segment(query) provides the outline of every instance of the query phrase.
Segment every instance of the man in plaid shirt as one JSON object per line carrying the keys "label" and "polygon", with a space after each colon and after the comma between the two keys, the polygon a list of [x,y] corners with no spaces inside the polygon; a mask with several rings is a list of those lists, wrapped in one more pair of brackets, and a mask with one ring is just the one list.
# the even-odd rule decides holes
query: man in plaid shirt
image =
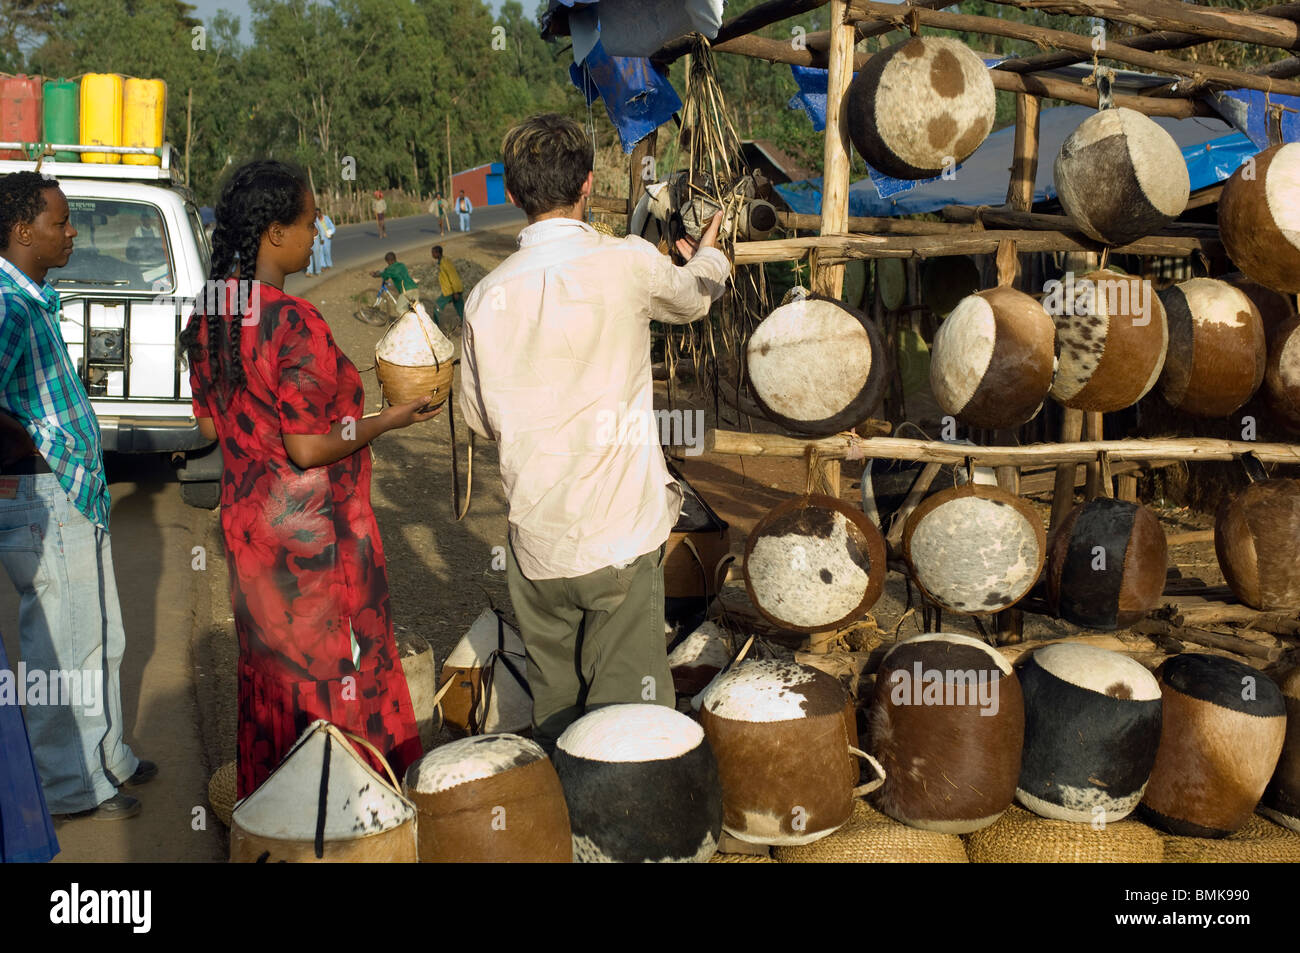
{"label": "man in plaid shirt", "polygon": [[[109,503],[98,423],[60,333],[58,293],[46,279],[47,271],[67,264],[77,232],[70,224],[68,204],[56,182],[30,171],[0,177],[0,561],[21,595],[20,635],[29,691],[33,673],[42,672],[50,680],[43,704],[27,695],[26,720],[48,807],[52,814],[83,814],[106,821],[138,815],[139,801],[117,791],[119,785],[144,783],[157,774],[156,764],[138,759],[124,740],[119,674],[125,643],[108,535]],[[80,693],[63,686],[80,685]]]}

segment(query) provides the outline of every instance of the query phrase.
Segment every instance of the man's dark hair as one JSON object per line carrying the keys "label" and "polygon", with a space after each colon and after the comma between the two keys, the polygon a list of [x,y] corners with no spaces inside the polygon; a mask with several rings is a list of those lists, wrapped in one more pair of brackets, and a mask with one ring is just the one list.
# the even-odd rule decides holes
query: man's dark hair
{"label": "man's dark hair", "polygon": [[23,171],[0,176],[0,251],[8,251],[11,232],[14,226],[20,224],[32,224],[46,208],[45,190],[58,187],[58,181],[33,171]]}
{"label": "man's dark hair", "polygon": [[386,253],[384,260],[389,263],[393,263],[398,259],[394,252],[390,251]]}
{"label": "man's dark hair", "polygon": [[435,245],[432,249],[432,253],[436,255],[437,257],[441,257],[443,253],[443,249],[441,245]]}
{"label": "man's dark hair", "polygon": [[572,206],[579,200],[583,183],[593,167],[592,144],[580,123],[558,114],[550,113],[530,117],[509,130],[504,138],[502,147],[506,186],[528,216],[533,217],[558,209]]}

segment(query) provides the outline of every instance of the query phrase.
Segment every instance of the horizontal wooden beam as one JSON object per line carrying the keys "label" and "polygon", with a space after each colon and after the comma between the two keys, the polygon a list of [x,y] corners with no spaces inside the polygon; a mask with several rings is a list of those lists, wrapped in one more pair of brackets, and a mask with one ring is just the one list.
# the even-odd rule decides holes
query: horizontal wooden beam
{"label": "horizontal wooden beam", "polygon": [[[737,265],[766,262],[803,260],[815,248],[819,249],[822,262],[840,262],[866,258],[921,258],[995,253],[1000,240],[1016,240],[1020,252],[1084,251],[1099,252],[1105,247],[1078,233],[1016,229],[975,231],[968,234],[910,236],[906,235],[879,236],[855,234],[814,236],[735,243],[734,260]],[[1222,244],[1216,240],[1177,236],[1149,236],[1132,243],[1111,248],[1112,254],[1171,257],[1187,257],[1199,251],[1214,255],[1222,254]]]}
{"label": "horizontal wooden beam", "polygon": [[[1098,106],[1098,90],[1066,79],[1039,75],[1027,75],[994,68],[989,73],[996,89],[1058,99],[1094,108]],[[828,67],[826,52],[810,45],[803,49],[795,49],[786,41],[753,36],[745,36],[718,46],[713,50],[764,60],[770,62],[822,68]],[[1197,100],[1168,99],[1118,94],[1113,97],[1116,105],[1134,109],[1148,115],[1182,119],[1197,116],[1215,117],[1217,113],[1208,105]],[[855,57],[854,70],[862,70],[873,55],[859,52]]]}
{"label": "horizontal wooden beam", "polygon": [[[939,214],[947,221],[964,224],[981,224],[988,226],[1069,233],[1075,231],[1075,226],[1069,216],[1029,212],[999,207],[979,207],[959,205],[949,205],[940,210]],[[1171,222],[1151,235],[1161,237],[1185,237],[1218,240],[1218,226],[1201,223]]]}
{"label": "horizontal wooden beam", "polygon": [[[747,35],[780,21],[809,12],[828,4],[831,0],[769,0],[723,22],[711,44],[716,47],[736,37]],[[673,62],[690,52],[692,42],[689,35],[671,41],[649,57],[654,61],[665,63]]]}
{"label": "horizontal wooden beam", "polygon": [[[1290,50],[1300,49],[1300,25],[1277,15],[1268,15],[1221,7],[1214,8],[1171,0],[991,0],[996,4],[1071,16],[1095,17],[1136,26],[1147,31],[1176,31],[1194,34],[1210,40],[1228,40]],[[1300,4],[1288,4],[1283,9],[1300,18]]]}
{"label": "horizontal wooden beam", "polygon": [[1103,451],[1111,461],[1137,461],[1149,465],[1183,461],[1230,461],[1251,453],[1266,463],[1300,464],[1300,445],[1200,438],[1158,438],[984,447],[953,443],[889,437],[863,438],[847,432],[820,439],[801,439],[774,434],[748,433],[709,429],[705,436],[705,453],[751,456],[803,457],[811,446],[820,457],[848,459],[893,459],[963,465],[968,460],[980,466],[1030,466],[1096,462]]}
{"label": "horizontal wooden beam", "polygon": [[592,195],[590,199],[590,205],[593,209],[612,212],[625,215],[629,214],[628,203],[627,199],[619,196],[597,195]]}
{"label": "horizontal wooden beam", "polygon": [[[995,18],[932,10],[907,4],[897,5],[867,0],[849,0],[849,17],[854,20],[880,20],[901,24],[911,20],[929,27],[1007,37],[1092,56],[1092,37]],[[1300,95],[1300,83],[1270,78],[1144,51],[1108,41],[1102,57],[1155,71],[1193,78],[1225,86],[1247,88],[1281,94]]]}
{"label": "horizontal wooden beam", "polygon": [[[937,235],[970,234],[980,231],[975,226],[954,224],[947,222],[917,221],[897,218],[853,216],[848,219],[848,229],[849,233],[880,235]],[[785,228],[813,232],[820,231],[820,215],[796,213],[778,213],[778,223]]]}

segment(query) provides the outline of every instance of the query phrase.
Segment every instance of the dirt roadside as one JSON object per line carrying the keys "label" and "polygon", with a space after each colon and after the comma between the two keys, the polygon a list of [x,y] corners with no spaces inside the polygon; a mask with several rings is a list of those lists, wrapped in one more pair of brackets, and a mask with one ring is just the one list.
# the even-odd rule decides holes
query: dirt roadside
{"label": "dirt roadside", "polygon": [[[386,554],[396,634],[415,633],[431,644],[438,666],[490,599],[512,616],[503,567],[493,548],[505,545],[506,513],[494,445],[479,443],[474,460],[472,507],[464,520],[456,523],[452,509],[451,450],[447,413],[426,424],[384,435],[373,445],[374,467],[372,498]],[[235,643],[215,512],[208,515],[206,592],[196,594],[193,651],[205,757],[209,772],[235,756]],[[687,477],[732,527],[732,552],[742,554],[745,536],[770,508],[796,495],[804,486],[804,464],[796,458],[687,457],[678,463]],[[338,343],[360,369],[370,368],[381,331],[351,317],[359,304],[371,302],[376,282],[368,273],[382,265],[377,251],[374,264],[326,278],[305,293],[329,322]],[[509,226],[442,240],[447,254],[460,270],[468,293],[475,281],[515,250],[518,227]],[[902,621],[901,638],[920,631],[919,613],[906,618],[907,594],[902,574],[893,571],[872,615],[882,631],[890,632]],[[1171,549],[1171,564],[1213,583],[1221,581],[1212,545],[1198,544]],[[1077,628],[1044,616],[1026,613],[1025,634],[1029,639],[1051,639],[1080,633]],[[1157,510],[1168,532],[1184,532],[1212,525],[1204,515],[1170,508]],[[863,463],[844,463],[840,497],[857,505]],[[424,272],[429,242],[398,254],[419,279]],[[711,403],[678,391],[674,403],[704,411],[707,426],[717,425]],[[380,409],[380,392],[374,371],[363,371],[368,413]],[[944,615],[945,630],[978,635],[969,619]],[[457,439],[461,480],[465,478],[466,427],[458,420]],[[1040,498],[1032,501],[1046,520],[1050,507]],[[756,420],[755,429],[776,432],[775,426]],[[658,405],[667,404],[662,384],[658,384]],[[736,429],[729,419],[722,427]]]}

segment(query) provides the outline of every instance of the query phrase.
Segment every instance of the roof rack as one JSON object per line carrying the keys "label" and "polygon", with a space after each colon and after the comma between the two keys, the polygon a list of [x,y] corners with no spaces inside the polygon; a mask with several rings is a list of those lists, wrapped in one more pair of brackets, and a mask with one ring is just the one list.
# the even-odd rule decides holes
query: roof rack
{"label": "roof rack", "polygon": [[[5,141],[0,141],[0,151],[20,151],[29,157],[21,160],[0,160],[0,174],[22,171],[41,171],[59,178],[88,178],[163,182],[179,184],[180,178],[173,162],[175,148],[168,142],[157,148],[142,147]],[[61,160],[55,157],[58,152],[111,154],[122,155],[151,155],[159,158],[159,165],[140,165],[120,163],[97,163]]]}

